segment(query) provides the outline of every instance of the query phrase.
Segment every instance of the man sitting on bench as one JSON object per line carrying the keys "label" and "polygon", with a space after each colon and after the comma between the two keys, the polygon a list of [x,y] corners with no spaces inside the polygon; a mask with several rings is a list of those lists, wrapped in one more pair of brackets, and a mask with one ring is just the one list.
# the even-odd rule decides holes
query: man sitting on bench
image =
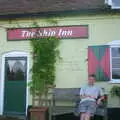
{"label": "man sitting on bench", "polygon": [[[102,89],[96,86],[95,85],[96,76],[92,74],[93,75],[89,75],[88,85],[81,88],[80,91],[80,98],[81,100],[79,105],[80,119],[81,120],[90,120],[91,116],[94,116],[94,114],[96,111],[97,104],[99,104],[102,102],[100,101],[104,99]],[[97,97],[100,96],[100,98]]]}

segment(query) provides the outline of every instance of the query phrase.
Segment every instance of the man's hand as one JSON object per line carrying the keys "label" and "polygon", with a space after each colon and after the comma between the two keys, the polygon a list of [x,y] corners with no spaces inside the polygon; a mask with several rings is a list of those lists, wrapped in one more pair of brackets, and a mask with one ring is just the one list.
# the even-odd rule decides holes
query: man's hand
{"label": "man's hand", "polygon": [[97,99],[96,98],[95,96],[90,96],[90,94],[88,97],[93,99]]}
{"label": "man's hand", "polygon": [[100,97],[97,101],[97,104],[100,105],[102,101],[103,99],[104,101],[104,96]]}
{"label": "man's hand", "polygon": [[101,103],[101,99],[98,99],[97,102],[98,105],[102,104]]}

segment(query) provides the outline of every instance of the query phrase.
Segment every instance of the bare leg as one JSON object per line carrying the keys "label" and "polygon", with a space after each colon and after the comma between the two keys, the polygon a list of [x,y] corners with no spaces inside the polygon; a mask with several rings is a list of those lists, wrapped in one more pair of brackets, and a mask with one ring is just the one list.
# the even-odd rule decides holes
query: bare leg
{"label": "bare leg", "polygon": [[80,120],[85,120],[85,113],[81,113],[80,116]]}
{"label": "bare leg", "polygon": [[85,113],[85,120],[90,120],[91,116],[91,114],[89,113]]}

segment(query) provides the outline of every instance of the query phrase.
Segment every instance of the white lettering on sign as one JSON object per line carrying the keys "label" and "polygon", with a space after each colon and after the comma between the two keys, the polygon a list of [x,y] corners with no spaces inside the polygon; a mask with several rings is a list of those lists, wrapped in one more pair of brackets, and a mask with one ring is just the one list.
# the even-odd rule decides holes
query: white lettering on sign
{"label": "white lettering on sign", "polygon": [[29,31],[27,30],[23,30],[22,33],[22,37],[34,37],[36,33],[34,32]]}
{"label": "white lettering on sign", "polygon": [[48,30],[44,29],[42,35],[43,36],[55,36],[56,34],[56,32],[51,30],[51,29]]}
{"label": "white lettering on sign", "polygon": [[49,29],[44,29],[40,30],[40,29],[36,31],[33,31],[23,30],[21,34],[23,38],[24,37],[27,38],[38,37],[42,37],[46,36],[44,37],[50,36],[54,36],[58,35],[59,37],[66,36],[72,36],[72,32],[73,34],[72,30],[64,30],[60,29],[57,31]]}
{"label": "white lettering on sign", "polygon": [[71,36],[72,34],[72,30],[64,30],[60,29],[58,35],[61,36]]}

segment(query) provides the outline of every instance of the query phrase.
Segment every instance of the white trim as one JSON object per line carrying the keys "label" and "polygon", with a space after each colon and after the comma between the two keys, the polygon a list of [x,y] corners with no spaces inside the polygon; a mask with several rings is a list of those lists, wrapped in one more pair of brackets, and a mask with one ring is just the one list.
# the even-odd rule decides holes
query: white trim
{"label": "white trim", "polygon": [[111,52],[112,54],[111,49],[111,45],[110,48],[110,79],[109,83],[112,79],[112,59]]}
{"label": "white trim", "polygon": [[120,46],[120,40],[113,40],[113,41],[108,43],[108,45],[113,46],[111,47],[116,46],[118,46],[116,47]]}
{"label": "white trim", "polygon": [[112,80],[107,83],[120,83],[120,80],[118,80],[112,79]]}
{"label": "white trim", "polygon": [[[2,55],[1,71],[1,82],[0,97],[0,115],[4,114],[3,113],[3,108],[4,94],[4,77],[5,63],[5,57],[27,57],[27,83],[28,85],[28,81],[29,69],[29,54],[27,52],[19,51],[12,51],[8,52]],[[27,112],[28,100],[28,87],[27,85],[26,91],[26,114],[27,116]]]}
{"label": "white trim", "polygon": [[119,7],[117,6],[113,6],[112,4],[112,9],[120,9],[120,5]]}
{"label": "white trim", "polygon": [[113,41],[108,43],[109,46],[110,44],[110,81],[107,83],[120,83],[120,80],[119,79],[115,80],[117,79],[112,79],[112,53],[111,48],[120,47],[120,40],[115,40]]}

